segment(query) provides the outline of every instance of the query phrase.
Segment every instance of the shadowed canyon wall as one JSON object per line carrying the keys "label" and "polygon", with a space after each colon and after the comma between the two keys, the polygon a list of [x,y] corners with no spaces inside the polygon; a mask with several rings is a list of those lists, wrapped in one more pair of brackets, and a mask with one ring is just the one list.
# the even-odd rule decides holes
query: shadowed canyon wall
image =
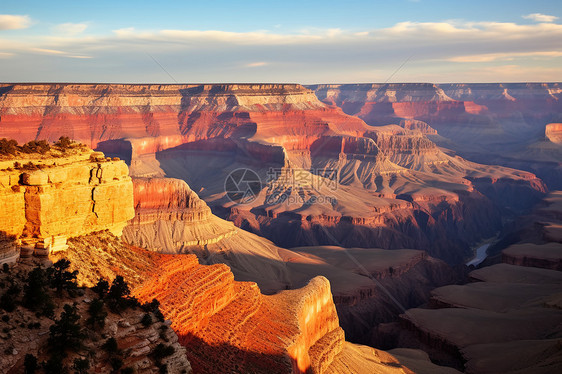
{"label": "shadowed canyon wall", "polygon": [[309,86],[323,102],[341,107],[345,113],[358,116],[371,125],[378,126],[394,123],[410,129],[414,120],[421,131],[425,131],[424,125],[437,132],[426,132],[431,139],[441,146],[453,149],[462,156],[477,162],[502,165],[534,172],[553,189],[562,189],[562,150],[551,143],[558,143],[558,125],[562,117],[562,85],[558,83],[516,83],[460,84],[358,84]]}
{"label": "shadowed canyon wall", "polygon": [[[284,247],[304,245],[333,245],[393,248],[418,248],[454,264],[462,262],[470,254],[469,246],[480,238],[489,236],[501,228],[500,212],[523,209],[539,199],[545,191],[543,183],[532,174],[506,168],[479,165],[443,151],[427,138],[436,132],[421,121],[411,118],[400,120],[399,126],[373,127],[335,107],[320,102],[312,91],[299,85],[283,84],[251,85],[156,85],[4,84],[0,101],[0,136],[14,137],[20,141],[35,139],[54,139],[66,135],[102,150],[111,155],[116,154],[130,162],[132,177],[171,177],[185,180],[207,202],[214,213],[233,222],[240,227],[265,237]],[[237,168],[252,168],[263,182],[257,197],[248,204],[237,204],[229,199],[225,190],[225,179]],[[456,115],[458,104],[455,100],[439,109],[439,118]],[[412,99],[420,97],[415,84],[405,94],[396,93],[396,98]],[[436,100],[449,100],[442,89],[430,97]],[[305,183],[295,183],[293,175],[303,176]],[[411,113],[430,113],[422,108],[416,108]]]}

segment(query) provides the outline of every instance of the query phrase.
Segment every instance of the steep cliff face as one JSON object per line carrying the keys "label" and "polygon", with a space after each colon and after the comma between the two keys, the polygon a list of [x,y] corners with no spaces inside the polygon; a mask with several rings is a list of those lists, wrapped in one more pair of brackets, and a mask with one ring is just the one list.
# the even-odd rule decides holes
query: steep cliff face
{"label": "steep cliff face", "polygon": [[[433,290],[427,308],[414,308],[401,315],[403,329],[396,340],[414,347],[424,347],[436,362],[455,362],[469,373],[519,373],[523,372],[544,373],[560,370],[562,359],[558,345],[562,331],[560,325],[562,318],[560,295],[562,291],[562,224],[562,192],[554,191],[545,198],[532,215],[522,218],[516,229],[502,236],[501,240],[492,249],[492,255],[497,252],[497,247],[504,247],[501,256],[495,256],[496,260],[501,259],[503,263],[482,267],[469,273],[472,282],[464,285],[450,285]],[[448,352],[448,359],[444,358],[443,352]]]}
{"label": "steep cliff face", "polygon": [[307,277],[318,275],[325,276],[330,280],[334,302],[337,308],[340,324],[345,331],[347,339],[356,343],[367,344],[371,346],[380,346],[381,341],[376,341],[374,334],[379,324],[395,321],[398,314],[402,312],[401,308],[408,308],[425,303],[429,298],[431,289],[456,282],[454,271],[443,262],[432,258],[422,251],[404,249],[392,251],[372,248],[310,247],[292,248],[286,259],[295,284],[303,283]]}
{"label": "steep cliff face", "polygon": [[[559,83],[520,83],[498,84],[385,84],[329,85],[309,86],[323,102],[339,106],[345,113],[358,116],[369,124],[378,126],[394,123],[405,127],[411,121],[421,121],[439,133],[428,132],[429,137],[440,145],[454,150],[464,157],[477,162],[488,164],[492,163],[526,170],[536,174],[547,182],[550,188],[560,189],[562,185],[562,177],[559,151],[548,145],[543,144],[544,126],[552,122],[558,122],[562,113],[562,88]],[[556,140],[556,123],[546,130]]]}
{"label": "steep cliff face", "polygon": [[499,114],[503,116],[510,116],[509,110],[514,110],[526,112],[539,109],[535,116],[543,116],[548,113],[559,112],[560,108],[559,100],[562,93],[562,88],[559,83],[525,83],[453,84],[435,84],[398,83],[394,84],[365,84],[321,85],[309,86],[322,101],[342,107],[347,114],[358,114],[361,118],[365,117],[374,121],[381,120],[374,114],[411,118],[423,117],[427,119],[435,119],[439,122],[446,122],[447,117],[455,115],[478,114]]}
{"label": "steep cliff face", "polygon": [[131,244],[154,251],[171,254],[182,254],[189,253],[196,254],[203,264],[225,263],[230,267],[238,280],[251,280],[258,283],[265,292],[272,293],[286,288],[291,285],[287,269],[279,253],[283,250],[266,239],[239,229],[230,222],[223,220],[212,214],[206,203],[197,196],[184,181],[170,178],[134,178],[135,217],[123,231],[123,239]]}
{"label": "steep cliff face", "polygon": [[[418,102],[428,97],[439,104],[439,116],[455,112],[459,103],[435,85],[415,85],[403,92],[399,86],[370,86],[367,93],[356,89],[357,98],[368,98],[384,105],[404,104],[402,111],[413,111],[401,126],[373,127],[335,106],[328,106],[317,99],[313,92],[299,85],[83,85],[61,84],[45,85],[3,85],[0,107],[0,136],[12,136],[18,126],[18,140],[37,138],[53,139],[61,135],[68,135],[131,162],[131,175],[138,177],[171,177],[185,180],[209,205],[214,212],[243,228],[266,237],[283,246],[312,245],[316,244],[396,248],[413,247],[430,250],[431,254],[453,263],[461,262],[471,243],[487,233],[478,231],[481,226],[495,232],[501,224],[496,213],[486,224],[465,213],[493,203],[487,210],[497,212],[513,203],[513,194],[527,194],[532,201],[545,190],[541,182],[514,170],[478,165],[445,153],[425,136],[432,132],[429,126],[413,119],[419,113],[429,113],[424,107],[409,109],[409,99]],[[231,200],[225,190],[225,182],[232,171],[247,167],[256,172],[262,183],[255,199],[246,205]],[[494,204],[496,188],[489,188],[485,181],[498,181],[512,192],[499,204]],[[182,235],[183,225],[175,241],[156,244],[164,250],[176,251]],[[288,229],[298,234],[291,238],[285,234]],[[156,240],[145,235],[144,243]],[[340,91],[334,102],[344,98]],[[350,236],[349,222],[354,228]]]}
{"label": "steep cliff face", "polygon": [[0,171],[1,195],[2,203],[0,207],[0,226],[5,236],[11,237],[15,240],[23,240],[27,243],[39,243],[46,249],[55,246],[58,241],[63,247],[66,238],[82,235],[95,231],[109,230],[120,236],[123,228],[134,214],[132,203],[132,184],[126,164],[122,161],[107,159],[101,153],[85,150],[73,155],[53,157],[49,156],[18,156],[0,161],[0,166],[5,167]]}
{"label": "steep cliff face", "polygon": [[[125,229],[123,237],[127,242],[151,250],[166,253],[192,253],[198,256],[201,264],[225,263],[229,266],[236,280],[252,280],[258,284],[262,292],[271,293],[305,286],[311,278],[320,275],[330,279],[334,300],[342,327],[351,341],[373,345],[372,331],[378,323],[394,321],[400,310],[385,294],[382,287],[392,293],[406,307],[416,306],[427,301],[431,289],[455,281],[454,273],[445,263],[429,257],[421,251],[406,250],[358,249],[347,250],[339,247],[305,247],[288,250],[274,246],[271,242],[243,230],[209,213],[208,207],[183,181],[170,179],[134,179],[136,216]],[[369,268],[369,274],[365,274],[352,263],[346,255],[346,250]],[[220,285],[225,295],[229,294],[228,285]],[[380,280],[378,285],[367,277],[373,276]]]}
{"label": "steep cliff face", "polygon": [[[322,277],[313,278],[304,288],[286,291],[270,296],[263,295],[255,283],[234,281],[234,277],[226,265],[201,266],[194,255],[164,255],[139,249],[125,245],[108,234],[99,233],[94,235],[73,239],[68,250],[64,255],[72,261],[73,266],[81,269],[80,281],[86,284],[92,284],[100,273],[110,278],[117,274],[122,274],[132,287],[134,295],[144,302],[158,298],[165,316],[172,321],[172,327],[180,337],[180,341],[186,348],[188,358],[195,372],[215,373],[234,372],[301,373],[307,372],[320,373],[341,372],[341,368],[350,365],[358,369],[351,372],[359,373],[369,371],[405,373],[411,372],[393,358],[370,348],[374,355],[358,354],[345,342],[333,301],[328,280]],[[388,367],[387,362],[392,362],[392,367]]]}
{"label": "steep cliff face", "polygon": [[402,317],[405,330],[402,337],[410,336],[409,343],[415,347],[411,333],[418,338],[421,345],[426,347],[435,360],[438,357],[435,352],[448,352],[459,360],[467,373],[518,373],[522,372],[545,373],[559,370],[562,363],[558,347],[562,317],[559,294],[562,288],[560,272],[536,268],[529,268],[504,264],[499,264],[474,271],[469,275],[479,282],[458,286],[448,286],[436,289],[430,302],[433,309],[410,308]]}

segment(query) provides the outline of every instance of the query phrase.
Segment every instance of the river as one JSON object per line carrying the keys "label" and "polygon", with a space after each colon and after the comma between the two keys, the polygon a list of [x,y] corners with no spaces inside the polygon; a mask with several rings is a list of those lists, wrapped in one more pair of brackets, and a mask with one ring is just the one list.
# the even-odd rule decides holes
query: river
{"label": "river", "polygon": [[488,247],[489,247],[491,243],[487,243],[477,248],[476,252],[476,256],[468,262],[465,264],[468,266],[472,265],[476,266],[486,259],[487,255],[486,251]]}

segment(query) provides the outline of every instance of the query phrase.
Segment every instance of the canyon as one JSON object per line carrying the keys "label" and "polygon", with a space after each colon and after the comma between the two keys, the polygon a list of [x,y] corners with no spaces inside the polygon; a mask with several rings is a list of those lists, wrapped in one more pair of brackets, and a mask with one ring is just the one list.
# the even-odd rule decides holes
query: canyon
{"label": "canyon", "polygon": [[[272,372],[287,373],[408,372],[433,373],[551,372],[559,370],[560,281],[558,271],[562,269],[560,191],[562,184],[561,104],[562,88],[558,83],[530,84],[417,84],[300,85],[296,84],[194,84],[190,85],[110,84],[0,84],[0,136],[23,142],[43,139],[54,142],[63,135],[88,145],[75,154],[0,158],[0,261],[12,263],[20,256],[70,258],[82,285],[92,287],[97,279],[124,276],[136,297],[145,303],[157,298],[195,372]],[[476,267],[465,267],[475,247],[494,236],[485,260]],[[30,162],[36,165],[32,171],[20,167]]]}
{"label": "canyon", "polygon": [[528,171],[537,175],[552,189],[562,189],[561,153],[559,145],[559,126],[562,110],[562,86],[558,83],[425,84],[391,84],[319,85],[307,86],[314,90],[322,102],[342,108],[345,113],[357,116],[372,126],[386,125],[392,123],[410,127],[413,120],[419,128],[429,129],[428,137],[438,145],[455,151],[459,155],[476,162],[501,165]]}
{"label": "canyon", "polygon": [[434,289],[427,304],[404,311],[399,321],[378,325],[379,343],[394,340],[391,345],[421,349],[428,352],[433,362],[455,367],[467,373],[549,373],[559,371],[561,367],[560,344],[562,315],[560,305],[560,297],[562,290],[562,276],[560,264],[562,257],[562,238],[560,229],[562,221],[562,193],[554,190],[542,200],[529,215],[522,217],[503,233],[500,240],[489,249],[490,257],[477,269],[470,271],[467,284],[446,286]]}
{"label": "canyon", "polygon": [[[439,147],[428,138],[434,130],[420,122],[410,120],[391,126],[373,126],[335,106],[322,103],[311,90],[296,84],[227,85],[5,84],[0,87],[0,136],[25,141],[36,139],[54,140],[64,135],[128,161],[132,177],[171,177],[185,180],[219,217],[232,221],[236,226],[270,240],[278,246],[287,248],[306,245],[332,245],[350,247],[411,248],[420,249],[451,264],[461,264],[470,254],[470,246],[478,240],[492,235],[502,227],[501,215],[507,210],[521,211],[540,199],[546,190],[545,184],[532,173],[503,167],[475,164]],[[231,200],[225,189],[225,180],[236,169],[251,169],[262,183],[253,200],[243,205]],[[413,98],[416,94],[406,93],[404,98]]]}
{"label": "canyon", "polygon": [[[72,155],[52,154],[23,156],[14,155],[3,161],[7,166],[32,159],[36,169],[23,172],[8,166],[0,172],[4,180],[13,181],[8,191],[24,194],[23,205],[2,205],[1,216],[10,224],[9,217],[25,217],[19,225],[13,224],[9,233],[23,262],[13,265],[17,271],[23,264],[67,259],[71,261],[71,270],[77,270],[79,285],[93,287],[99,279],[115,279],[117,275],[123,276],[137,299],[145,304],[157,299],[175,334],[165,338],[175,343],[176,339],[185,349],[176,349],[180,356],[169,362],[170,367],[193,368],[194,372],[219,373],[227,372],[330,373],[344,373],[351,367],[364,372],[412,373],[411,369],[401,364],[400,359],[376,349],[347,342],[340,326],[329,279],[301,270],[300,286],[270,295],[262,294],[256,282],[237,282],[229,267],[223,264],[201,265],[194,254],[160,254],[158,248],[142,249],[127,244],[116,236],[136,225],[151,225],[158,221],[194,226],[188,236],[199,241],[182,245],[202,247],[229,239],[228,234],[207,239],[210,234],[216,234],[206,221],[215,219],[218,227],[225,226],[238,231],[232,224],[212,215],[209,208],[183,181],[170,179],[138,180],[133,183],[122,160],[106,158],[102,153],[79,146]],[[140,327],[132,327],[124,322],[119,326],[128,327],[117,335],[120,346],[133,349],[131,358],[125,362],[143,372],[154,372],[154,367],[146,363],[147,357],[155,345],[144,344],[152,332],[138,332]],[[398,273],[408,272],[408,267],[432,260],[419,251],[412,251],[387,263],[378,263],[383,278],[388,264],[396,267]],[[22,366],[21,355],[30,350],[21,348],[13,352],[6,364]],[[427,358],[409,364],[444,372],[453,372],[432,364]],[[97,198],[96,188],[116,188],[110,199]],[[44,245],[48,236],[64,238],[64,246]],[[230,252],[242,248],[242,242],[231,244]],[[124,222],[136,213],[131,224],[123,229]],[[51,190],[56,190],[56,208],[52,203]],[[30,241],[36,242],[35,251],[27,251]],[[182,361],[182,351],[190,362]],[[18,178],[9,178],[15,173],[20,173]],[[425,292],[434,287],[426,284]],[[158,241],[144,241],[151,245]],[[286,250],[286,257],[294,253]],[[447,267],[443,262],[436,266]]]}

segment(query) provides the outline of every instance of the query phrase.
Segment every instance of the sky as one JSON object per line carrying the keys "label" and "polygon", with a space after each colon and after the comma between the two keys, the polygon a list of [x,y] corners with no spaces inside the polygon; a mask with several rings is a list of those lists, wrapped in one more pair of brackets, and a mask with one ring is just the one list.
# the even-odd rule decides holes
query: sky
{"label": "sky", "polygon": [[54,1],[2,0],[0,7],[0,82],[217,83],[236,82],[240,83],[271,82],[312,84],[319,83],[413,82],[543,82],[562,81],[562,1],[482,0],[460,1],[423,0],[347,1],[318,0],[236,1],[231,0],[135,1]]}

